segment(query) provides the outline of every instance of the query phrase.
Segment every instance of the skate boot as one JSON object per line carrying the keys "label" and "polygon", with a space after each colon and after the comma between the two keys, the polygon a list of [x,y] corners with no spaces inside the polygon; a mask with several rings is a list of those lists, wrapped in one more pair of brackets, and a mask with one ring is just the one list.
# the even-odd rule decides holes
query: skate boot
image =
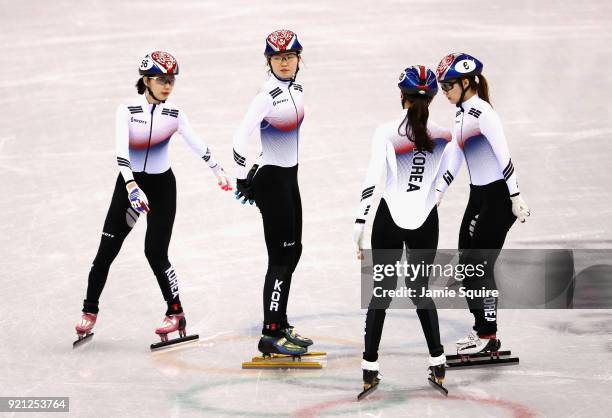
{"label": "skate boot", "polygon": [[[184,313],[182,312],[176,314],[166,315],[161,326],[155,329],[155,333],[160,336],[161,341],[160,343],[152,344],[150,349],[153,351],[180,343],[198,340],[199,336],[196,334],[187,336],[186,329],[186,321]],[[168,340],[168,334],[172,333],[178,331],[180,337]]]}
{"label": "skate boot", "polygon": [[265,357],[274,354],[281,354],[294,356],[298,356],[307,353],[307,348],[295,344],[289,341],[284,335],[278,336],[272,336],[262,335],[258,344],[258,349]]}
{"label": "skate boot", "polygon": [[445,376],[446,362],[446,358],[444,354],[436,357],[429,357],[429,375],[428,379],[430,383],[435,389],[439,390],[442,394],[446,396],[448,395],[448,391],[443,385],[444,380]]}
{"label": "skate boot", "polygon": [[370,394],[375,391],[382,377],[379,372],[379,362],[370,362],[362,359],[361,365],[363,373],[363,391],[358,395],[357,399],[362,400]]}
{"label": "skate boot", "polygon": [[73,343],[73,349],[80,345],[90,340],[93,335],[92,330],[96,322],[97,314],[83,312],[79,323],[75,327],[78,339]]}
{"label": "skate boot", "polygon": [[501,345],[501,341],[497,339],[495,334],[492,334],[480,337],[477,335],[476,331],[471,331],[467,336],[461,339],[456,342],[457,350],[457,355],[470,355],[484,353],[497,352]]}
{"label": "skate boot", "polygon": [[282,330],[284,337],[291,343],[298,346],[306,348],[314,343],[311,339],[298,334],[293,326],[289,326]]}
{"label": "skate boot", "polygon": [[159,335],[162,342],[168,341],[168,334],[173,332],[178,331],[181,338],[186,336],[186,321],[184,313],[179,313],[165,316],[164,320],[161,327],[156,328],[155,333]]}

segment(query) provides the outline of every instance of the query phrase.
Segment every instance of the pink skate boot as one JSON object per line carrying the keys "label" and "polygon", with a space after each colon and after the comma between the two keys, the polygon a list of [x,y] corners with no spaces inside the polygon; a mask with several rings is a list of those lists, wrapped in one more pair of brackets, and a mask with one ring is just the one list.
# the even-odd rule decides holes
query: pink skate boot
{"label": "pink skate boot", "polygon": [[79,323],[75,327],[78,338],[73,344],[73,349],[80,345],[90,340],[93,335],[92,330],[96,322],[97,314],[83,312]]}

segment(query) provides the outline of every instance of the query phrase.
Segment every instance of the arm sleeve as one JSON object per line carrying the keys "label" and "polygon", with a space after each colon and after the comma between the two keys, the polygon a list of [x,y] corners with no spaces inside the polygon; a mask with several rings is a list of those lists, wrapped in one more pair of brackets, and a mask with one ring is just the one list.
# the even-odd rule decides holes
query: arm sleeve
{"label": "arm sleeve", "polygon": [[178,117],[178,127],[177,131],[184,139],[193,151],[195,153],[206,162],[209,167],[213,168],[218,165],[217,161],[213,157],[207,146],[196,133],[192,127],[185,113],[181,110]]}
{"label": "arm sleeve", "polygon": [[444,193],[453,181],[459,172],[464,159],[464,155],[457,142],[456,138],[453,138],[446,146],[443,152],[440,163],[435,182],[437,191]]}
{"label": "arm sleeve", "polygon": [[386,167],[387,141],[381,128],[375,132],[372,144],[371,155],[365,180],[362,187],[361,198],[355,223],[366,223],[366,219],[373,201],[374,190],[381,177],[385,172]]}
{"label": "arm sleeve", "polygon": [[236,175],[237,180],[246,178],[248,171],[246,164],[246,156],[248,148],[249,139],[254,131],[260,124],[263,119],[268,115],[271,105],[271,97],[266,93],[259,93],[253,100],[245,116],[239,125],[233,137],[233,154],[235,163]]}
{"label": "arm sleeve", "polygon": [[126,184],[133,180],[133,176],[129,153],[129,128],[128,123],[129,117],[129,113],[127,109],[124,105],[120,105],[117,109],[116,114],[116,124],[115,128],[116,144],[116,156],[119,169]]}
{"label": "arm sleeve", "polygon": [[519,194],[519,190],[516,175],[510,155],[507,143],[499,117],[494,110],[490,110],[482,115],[479,119],[481,133],[488,139],[499,166],[502,171],[504,179],[506,182],[510,195],[514,196]]}

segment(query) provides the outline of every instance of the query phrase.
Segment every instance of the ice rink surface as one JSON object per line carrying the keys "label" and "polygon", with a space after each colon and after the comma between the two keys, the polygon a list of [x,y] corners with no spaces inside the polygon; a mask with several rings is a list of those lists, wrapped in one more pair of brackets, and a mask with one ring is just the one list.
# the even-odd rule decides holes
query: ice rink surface
{"label": "ice rink surface", "polygon": [[[450,51],[466,51],[483,60],[494,106],[501,115],[523,196],[533,211],[528,223],[511,228],[506,248],[612,248],[611,163],[611,3],[607,1],[362,1],[82,1],[1,1],[0,38],[4,58],[0,87],[4,97],[0,127],[2,305],[0,319],[0,396],[70,396],[70,415],[88,417],[152,416],[169,417],[213,416],[508,417],[608,417],[612,408],[612,314],[610,310],[567,311],[505,310],[500,313],[500,339],[521,358],[520,366],[447,372],[447,400],[426,385],[426,346],[414,311],[390,311],[383,336],[380,361],[384,377],[380,388],[366,403],[354,401],[361,384],[360,364],[364,315],[359,304],[359,265],[352,254],[351,231],[375,127],[400,115],[397,77],[404,67],[419,63],[434,67]],[[178,58],[181,71],[171,100],[181,106],[220,162],[231,170],[231,136],[267,73],[262,53],[266,34],[284,26],[297,32],[305,49],[299,77],[306,96],[306,117],[302,126],[299,177],[304,209],[304,253],[293,280],[289,311],[291,322],[316,341],[314,348],[329,351],[327,366],[320,371],[242,371],[239,364],[254,354],[260,329],[262,284],[267,261],[258,209],[243,207],[218,188],[210,171],[179,137],[172,139],[171,160],[178,184],[178,211],[169,255],[178,275],[190,332],[199,332],[202,341],[185,349],[152,355],[148,350],[166,307],[143,253],[145,225],[140,220],[111,269],[92,343],[75,352],[71,348],[91,262],[95,254],[117,171],[114,152],[114,112],[122,98],[133,96],[139,59],[152,49],[168,50]],[[469,189],[465,166],[440,206],[440,248],[454,248]],[[471,325],[468,311],[440,311],[441,331],[447,353]],[[431,118],[450,127],[455,110],[440,94],[432,105]]]}

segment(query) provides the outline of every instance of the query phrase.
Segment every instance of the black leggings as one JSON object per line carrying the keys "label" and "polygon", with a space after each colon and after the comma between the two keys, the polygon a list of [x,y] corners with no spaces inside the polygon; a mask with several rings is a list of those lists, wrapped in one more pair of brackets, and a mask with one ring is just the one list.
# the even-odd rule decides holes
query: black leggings
{"label": "black leggings", "polygon": [[[474,277],[464,280],[464,286],[468,289],[479,289],[497,290],[494,275],[494,266],[505,240],[508,231],[516,219],[512,212],[512,206],[507,186],[503,180],[499,180],[487,185],[481,186],[470,185],[470,194],[469,199],[462,222],[459,235],[460,263],[465,264],[485,264],[485,274],[481,277]],[[473,329],[481,336],[493,334],[497,332],[497,298],[493,297],[467,299],[470,312],[474,315],[475,321]]]}
{"label": "black leggings", "polygon": [[[374,265],[381,264],[394,264],[402,259],[404,244],[408,250],[412,249],[420,251],[409,251],[407,260],[408,264],[420,264],[429,265],[434,262],[438,240],[439,229],[437,207],[433,208],[425,222],[418,228],[414,230],[403,229],[397,226],[392,218],[386,201],[382,198],[373,223],[371,240],[373,260]],[[444,350],[440,340],[439,325],[436,307],[431,297],[420,297],[421,289],[428,289],[429,276],[421,274],[411,282],[406,277],[406,287],[417,290],[416,297],[410,298],[416,307],[417,314],[428,346],[429,353],[433,358],[443,354]],[[391,302],[391,298],[377,298],[376,308],[372,307],[373,299],[367,312],[365,330],[365,350],[362,358],[367,361],[377,361],[380,341],[387,309],[377,308],[381,305],[388,307]],[[380,283],[384,289],[395,289],[397,284],[397,276],[387,277]]]}
{"label": "black leggings", "polygon": [[268,165],[260,168],[253,179],[254,198],[262,216],[265,239],[268,255],[268,265],[263,292],[263,301],[264,321],[262,333],[266,335],[278,335],[281,330],[289,326],[286,312],[292,276],[302,253],[302,212],[301,201],[297,179],[297,165],[289,168]]}
{"label": "black leggings", "polygon": [[[134,173],[134,179],[147,196],[151,208],[147,216],[147,227],[145,241],[145,255],[156,277],[164,298],[168,307],[166,314],[182,312],[176,275],[168,259],[168,251],[176,210],[176,181],[171,169],[161,174]],[[110,206],[108,210],[98,251],[89,273],[87,295],[84,301],[84,312],[97,313],[100,296],[105,285],[111,264],[118,254],[124,241],[136,222],[139,216],[130,204],[123,177],[119,174],[116,183]]]}

